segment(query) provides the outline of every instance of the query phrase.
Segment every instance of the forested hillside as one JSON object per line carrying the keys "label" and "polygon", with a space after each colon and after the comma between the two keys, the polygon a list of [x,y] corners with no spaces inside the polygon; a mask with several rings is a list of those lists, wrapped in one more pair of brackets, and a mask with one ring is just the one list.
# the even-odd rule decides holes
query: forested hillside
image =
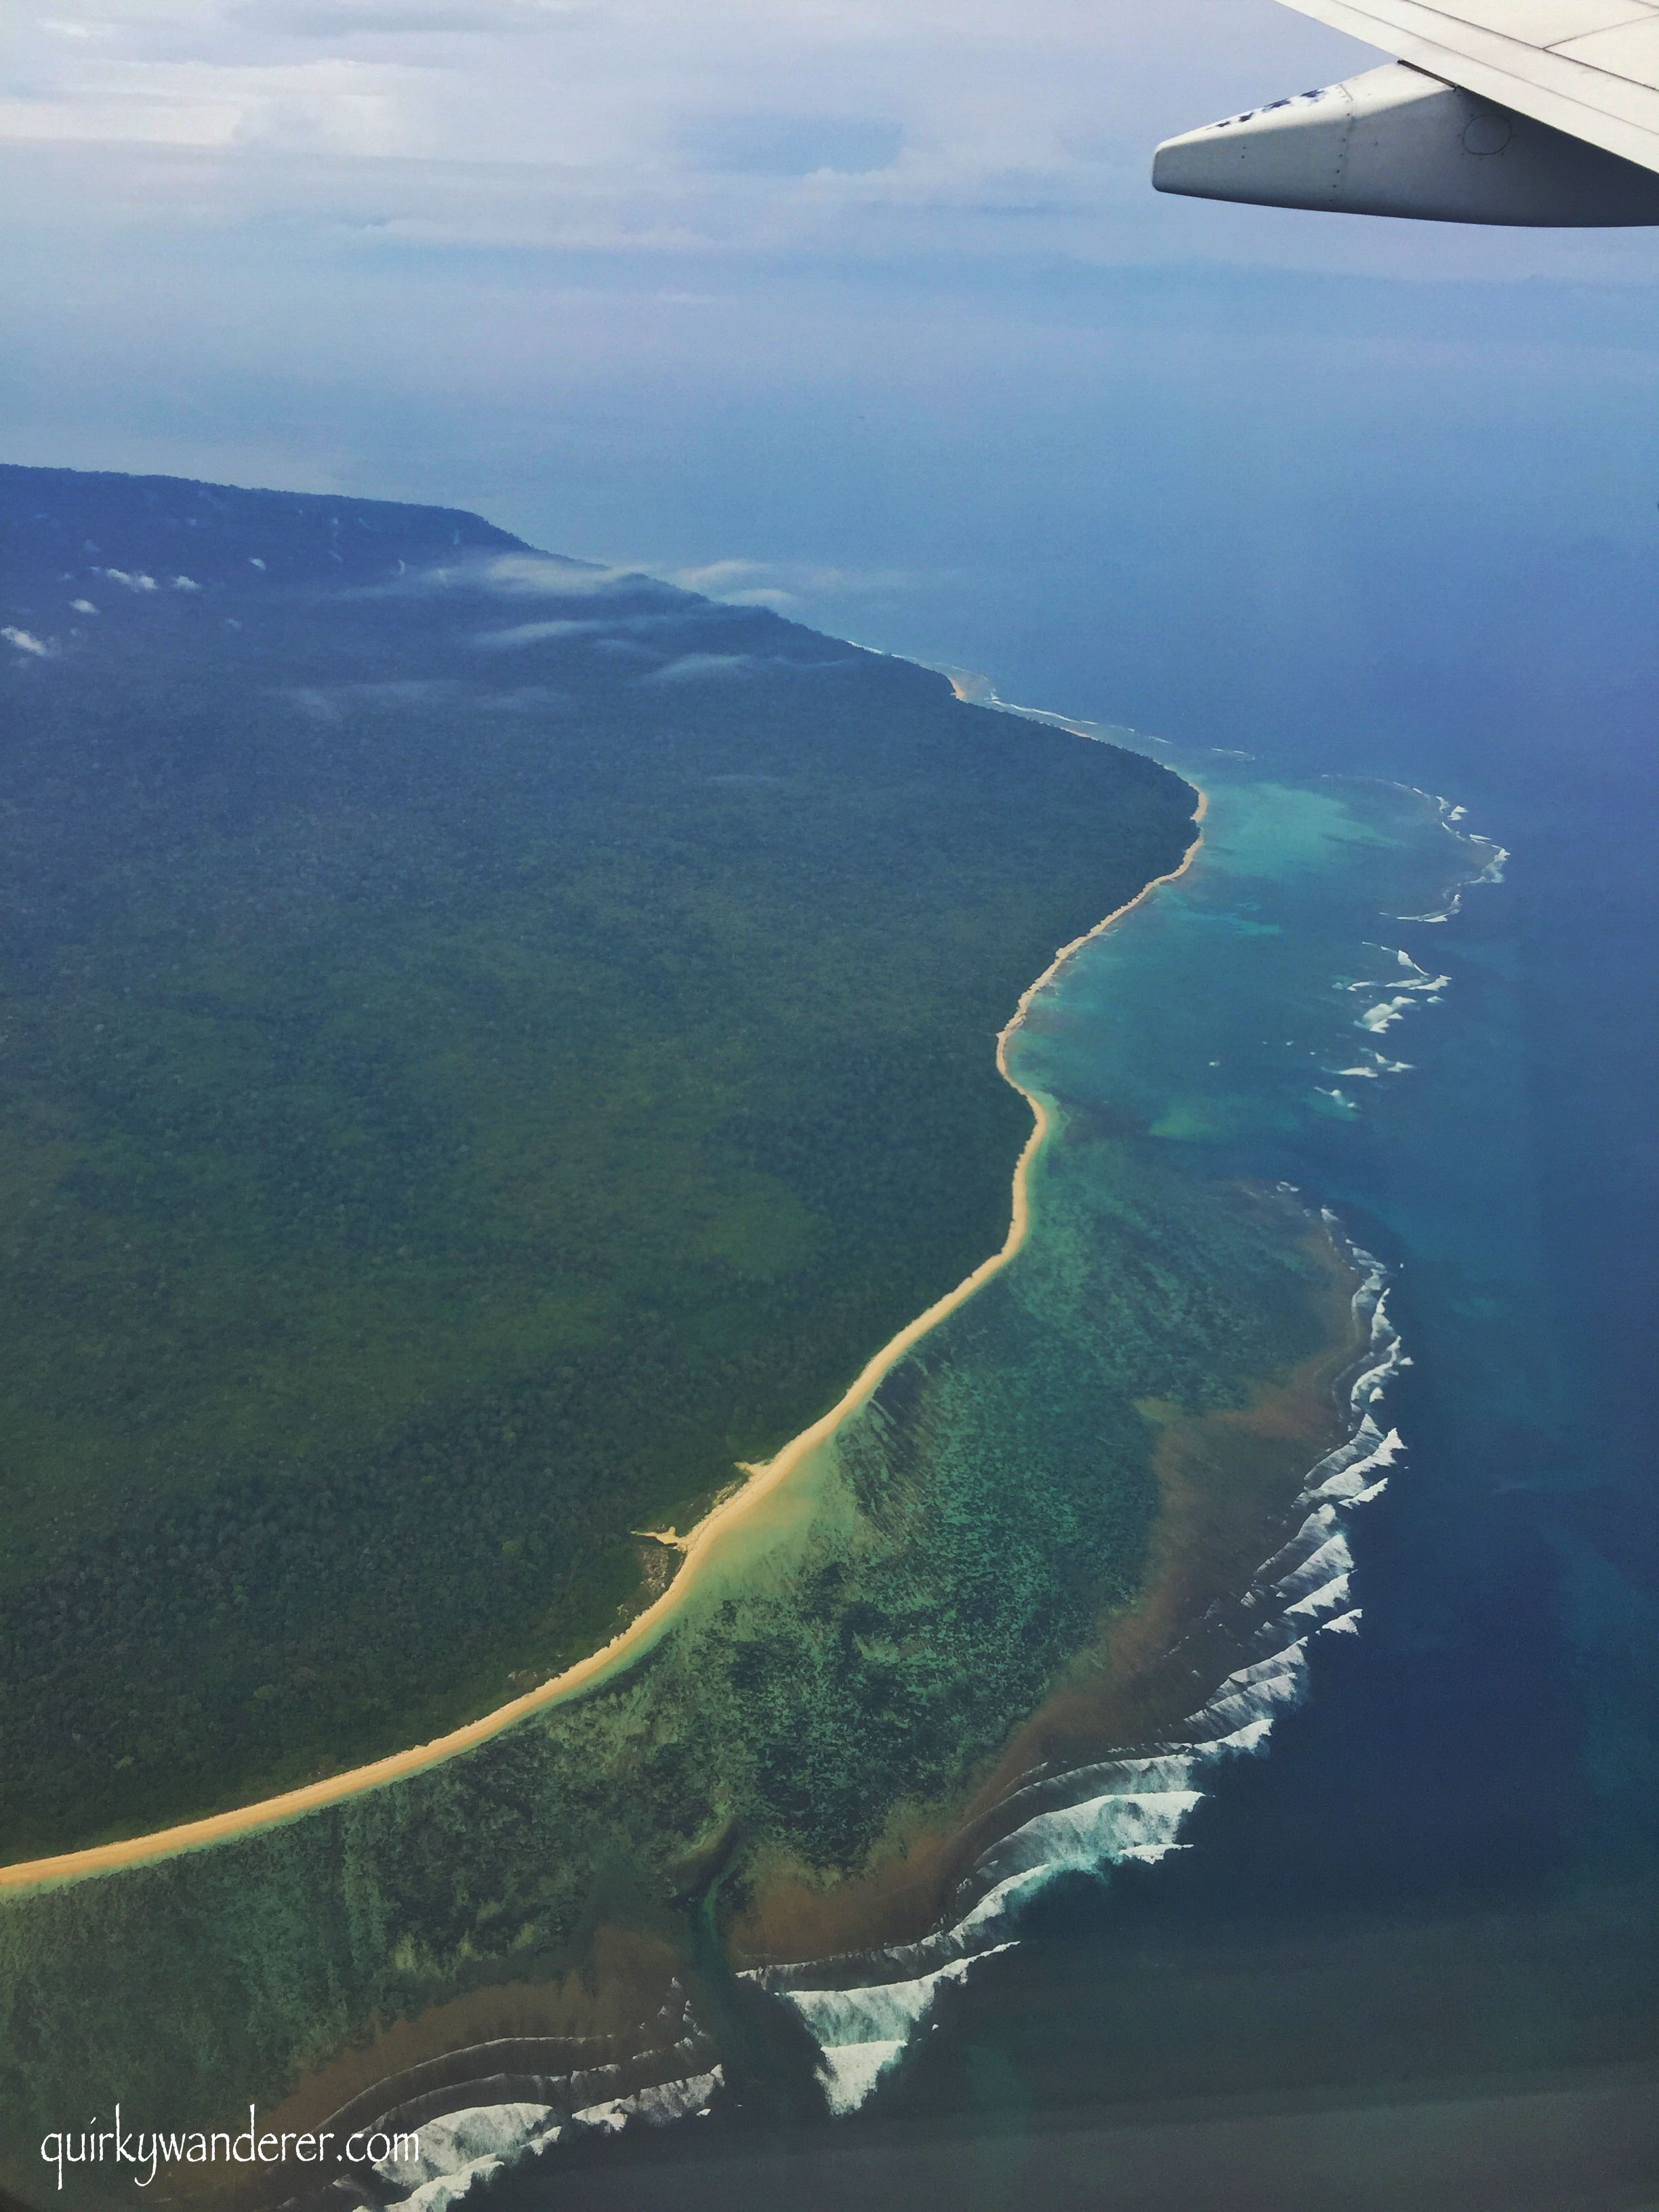
{"label": "forested hillside", "polygon": [[875,1348],[1000,1243],[1027,1108],[995,1073],[993,1037],[1052,951],[1176,862],[1191,836],[1192,790],[1142,758],[956,701],[944,679],[746,608],[537,553],[471,516],[434,509],[51,471],[0,469],[0,1851],[11,1857],[213,1808],[428,1735],[505,1698],[611,1635],[666,1558],[631,1532],[691,1520],[717,1490],[830,1404]]}

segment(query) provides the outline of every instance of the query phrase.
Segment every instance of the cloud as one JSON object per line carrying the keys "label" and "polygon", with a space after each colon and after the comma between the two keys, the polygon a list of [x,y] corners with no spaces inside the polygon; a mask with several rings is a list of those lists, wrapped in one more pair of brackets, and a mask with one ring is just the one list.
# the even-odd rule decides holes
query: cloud
{"label": "cloud", "polygon": [[42,641],[25,629],[12,626],[0,627],[0,637],[21,652],[27,655],[44,659],[55,656],[58,649],[55,642]]}
{"label": "cloud", "polygon": [[187,575],[179,574],[173,576],[171,580],[172,587],[176,591],[190,593],[200,592],[203,586]]}
{"label": "cloud", "polygon": [[811,562],[777,562],[741,558],[727,558],[699,565],[666,568],[665,572],[674,584],[734,606],[787,607],[817,597],[882,596],[935,587],[949,580],[941,573],[927,574],[896,568],[860,569]]}
{"label": "cloud", "polygon": [[84,598],[77,598],[70,603],[73,610],[84,615],[95,615],[99,611],[95,605]]}
{"label": "cloud", "polygon": [[726,559],[672,571],[673,581],[683,588],[718,597],[723,595],[730,586],[763,572],[763,564],[744,559]]}
{"label": "cloud", "polygon": [[327,726],[337,726],[344,720],[344,711],[337,694],[322,687],[295,686],[281,688],[276,693],[309,719]]}
{"label": "cloud", "polygon": [[464,692],[467,687],[457,679],[440,678],[412,678],[362,683],[339,687],[343,695],[370,704],[419,704],[453,697]]}
{"label": "cloud", "polygon": [[601,620],[553,619],[517,624],[505,629],[475,634],[472,643],[488,649],[517,649],[550,639],[595,633],[611,627]]}
{"label": "cloud", "polygon": [[547,685],[532,684],[517,686],[507,690],[482,692],[473,696],[469,703],[477,712],[535,713],[569,704],[569,695]]}
{"label": "cloud", "polygon": [[1073,0],[837,0],[835,5],[780,10],[771,0],[98,0],[88,39],[20,26],[11,99],[0,98],[0,137],[118,149],[124,171],[139,145],[192,149],[230,166],[219,180],[149,178],[191,226],[303,211],[381,240],[609,247],[628,253],[789,246],[890,257],[926,241],[1025,252],[1027,244],[997,238],[1012,210],[1070,246],[1116,201],[1152,219],[1146,156],[1158,136],[1250,103],[1274,82],[1276,48],[1295,55],[1287,82],[1305,83],[1310,46],[1353,57],[1351,41],[1250,9],[1218,23],[1212,0],[1176,0],[1152,22],[1119,0],[1083,11]]}
{"label": "cloud", "polygon": [[350,36],[402,37],[428,35],[501,36],[551,30],[575,9],[557,0],[465,0],[465,4],[418,4],[418,0],[244,0],[225,10],[225,19],[246,27],[251,32],[304,39],[325,39],[334,42]]}
{"label": "cloud", "polygon": [[107,579],[136,593],[155,592],[158,588],[156,580],[152,576],[140,573],[125,572],[113,568],[106,568],[95,572],[105,575]]}
{"label": "cloud", "polygon": [[[242,232],[265,262],[276,244],[359,240],[381,249],[559,249],[622,257],[813,254],[844,266],[940,252],[1024,265],[1044,252],[1096,264],[1200,259],[1424,275],[1574,270],[1649,282],[1641,239],[1430,234],[1423,226],[1287,222],[1270,210],[1208,210],[1151,193],[1150,149],[1169,132],[1368,65],[1354,41],[1276,8],[1175,0],[1152,12],[1125,1],[975,0],[858,0],[781,10],[770,0],[97,0],[87,15],[9,25],[10,95],[0,94],[0,139],[73,149],[82,156],[80,219],[92,234],[156,221],[183,234]],[[35,186],[28,200],[31,230],[63,225],[63,195]],[[161,148],[201,165],[156,163]]]}
{"label": "cloud", "polygon": [[459,580],[507,596],[574,596],[613,589],[625,580],[623,571],[560,556],[528,552],[496,556],[463,569],[431,572],[446,581]]}
{"label": "cloud", "polygon": [[[420,569],[407,569],[380,584],[353,587],[347,596],[361,599],[383,599],[461,592],[480,592],[503,599],[586,600],[623,588],[651,588],[656,580],[629,571],[528,550],[522,554],[465,557],[455,562]],[[516,641],[506,633],[501,633],[502,641]],[[556,627],[545,629],[544,635],[556,635]]]}
{"label": "cloud", "polygon": [[755,656],[748,653],[728,654],[702,653],[684,654],[639,679],[644,683],[676,683],[726,678],[753,667]]}
{"label": "cloud", "polygon": [[412,678],[330,685],[300,685],[278,688],[276,694],[309,718],[331,726],[341,723],[352,706],[406,707],[461,699],[470,688],[459,679],[446,678]]}

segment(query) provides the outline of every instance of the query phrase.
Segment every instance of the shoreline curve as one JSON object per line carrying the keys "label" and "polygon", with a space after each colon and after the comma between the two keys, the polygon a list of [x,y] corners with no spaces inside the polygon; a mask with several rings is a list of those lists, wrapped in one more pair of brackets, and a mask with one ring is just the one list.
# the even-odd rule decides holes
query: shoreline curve
{"label": "shoreline curve", "polygon": [[635,1662],[660,1639],[696,1581],[697,1568],[724,1534],[784,1484],[805,1458],[868,1400],[899,1359],[1015,1258],[1030,1232],[1029,1175],[1052,1125],[1045,1101],[1018,1082],[1007,1066],[1007,1048],[1036,998],[1072,957],[1193,866],[1202,844],[1208,793],[1190,783],[1196,794],[1193,839],[1176,869],[1148,881],[1133,896],[1057,951],[1047,968],[1026,988],[998,1037],[995,1061],[999,1073],[1031,1107],[1034,1124],[1014,1167],[1009,1230],[1002,1247],[878,1350],[833,1407],[791,1440],[769,1462],[738,1467],[750,1480],[710,1510],[686,1536],[672,1538],[684,1561],[667,1589],[605,1645],[530,1691],[441,1736],[263,1800],[138,1835],[0,1866],[0,1893],[48,1888],[167,1859],[269,1829],[442,1764],[482,1744],[536,1712],[598,1685]]}

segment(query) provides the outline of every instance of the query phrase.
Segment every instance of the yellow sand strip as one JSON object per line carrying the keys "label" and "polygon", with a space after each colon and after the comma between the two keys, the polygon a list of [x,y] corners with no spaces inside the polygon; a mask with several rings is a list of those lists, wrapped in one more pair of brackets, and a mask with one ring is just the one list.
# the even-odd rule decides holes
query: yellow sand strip
{"label": "yellow sand strip", "polygon": [[[166,1858],[274,1826],[441,1764],[483,1742],[528,1716],[621,1671],[653,1645],[668,1626],[723,1535],[781,1486],[810,1454],[872,1395],[886,1374],[915,1344],[1004,1267],[1020,1249],[1029,1231],[1029,1170],[1048,1132],[1049,1118],[1043,1100],[1018,1085],[1007,1066],[1007,1047],[1036,995],[1073,954],[1191,866],[1202,842],[1201,828],[1176,869],[1150,882],[1132,899],[1059,951],[1044,972],[1027,988],[997,1042],[998,1071],[1031,1104],[1035,1123],[1015,1169],[1010,1229],[1003,1247],[898,1334],[872,1358],[842,1399],[822,1418],[788,1443],[771,1462],[741,1469],[750,1478],[684,1538],[663,1531],[657,1538],[684,1551],[684,1564],[667,1589],[609,1644],[550,1680],[480,1718],[438,1738],[264,1800],[151,1833],[0,1868],[0,1890],[46,1887]],[[1194,824],[1201,826],[1208,805],[1200,790]]]}

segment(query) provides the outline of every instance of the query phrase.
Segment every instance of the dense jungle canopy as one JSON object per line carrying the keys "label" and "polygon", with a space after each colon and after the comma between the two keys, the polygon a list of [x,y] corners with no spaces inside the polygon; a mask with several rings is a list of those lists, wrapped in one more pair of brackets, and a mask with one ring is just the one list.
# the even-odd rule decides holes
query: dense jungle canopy
{"label": "dense jungle canopy", "polygon": [[440,1732],[602,1643],[649,1594],[665,1557],[633,1532],[690,1522],[718,1492],[832,1402],[876,1348],[1000,1243],[1029,1109],[996,1073],[994,1036],[1054,951],[1176,863],[1191,836],[1191,788],[1142,757],[957,700],[942,676],[812,633],[765,607],[717,604],[646,577],[548,556],[465,513],[144,478],[0,469],[0,1771],[6,1778],[0,1851],[13,1858],[216,1808]]}

